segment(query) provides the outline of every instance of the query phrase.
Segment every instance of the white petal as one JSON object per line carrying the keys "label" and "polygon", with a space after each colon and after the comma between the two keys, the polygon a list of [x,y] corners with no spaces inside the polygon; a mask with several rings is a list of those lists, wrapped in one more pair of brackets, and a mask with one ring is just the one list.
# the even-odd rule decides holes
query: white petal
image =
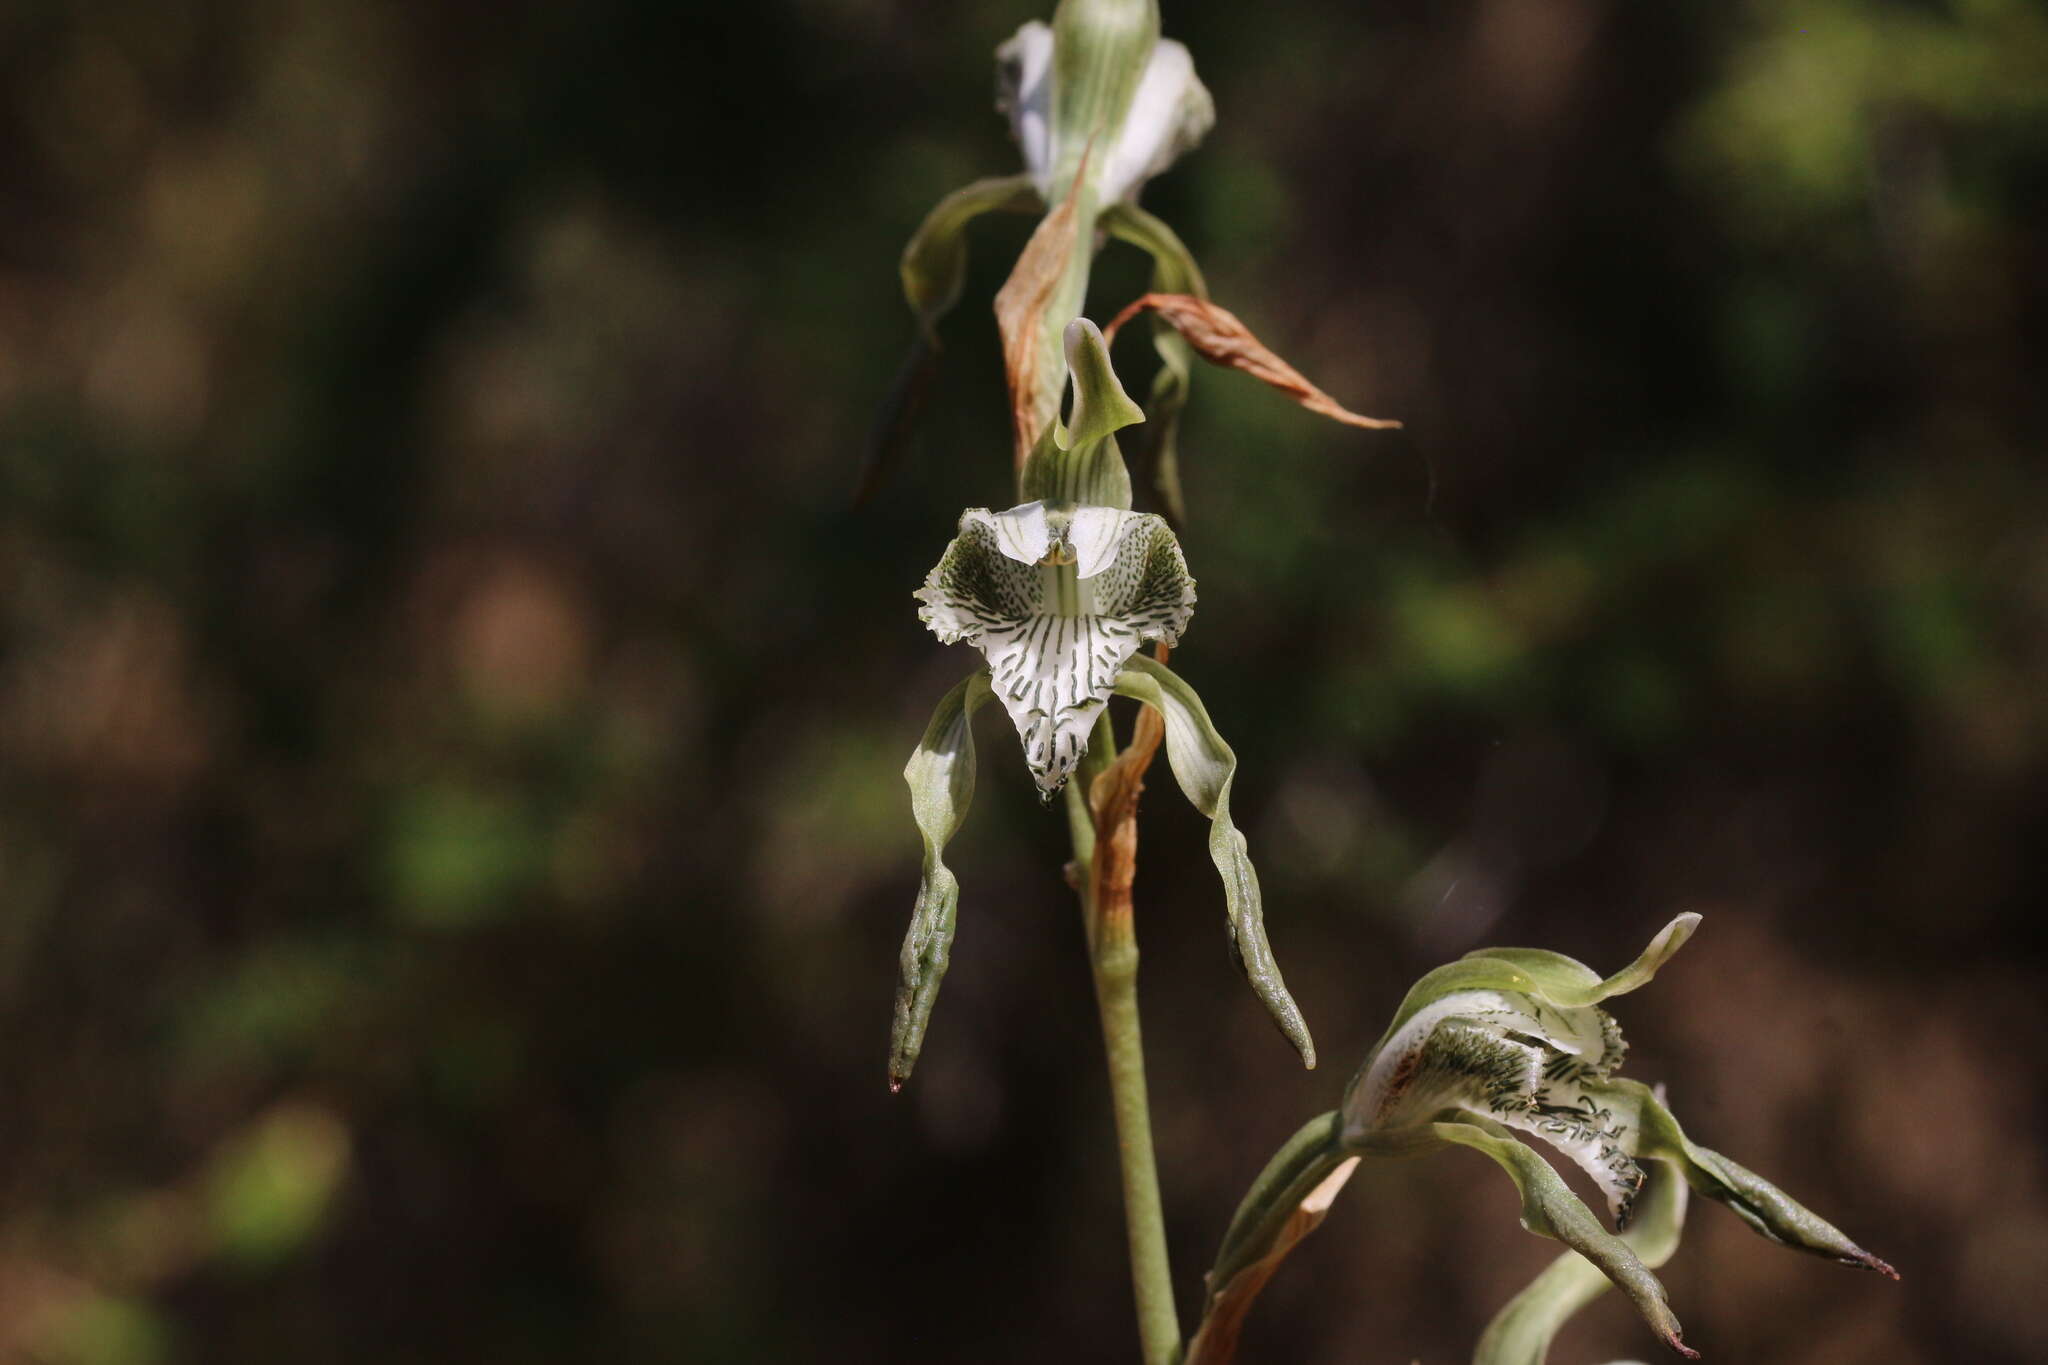
{"label": "white petal", "polygon": [[1122,526],[1113,558],[1089,579],[1098,613],[1119,619],[1136,632],[1140,639],[1175,644],[1191,615],[1196,599],[1195,586],[1177,541],[1165,520],[1153,514],[1128,515]]}
{"label": "white petal", "polygon": [[943,642],[979,641],[986,629],[1032,616],[1039,610],[1041,575],[1037,566],[1018,563],[999,550],[992,518],[984,509],[975,509],[962,516],[958,534],[915,595],[924,605],[919,615]]}
{"label": "white petal", "polygon": [[1082,579],[1093,578],[1109,566],[1115,557],[1126,527],[1141,518],[1136,514],[1109,507],[1083,506],[1075,509],[1068,519],[1065,540],[1075,555],[1077,576]]}
{"label": "white petal", "polygon": [[[1446,1105],[1467,1103],[1473,1090],[1472,1078],[1449,1068],[1424,1066],[1425,1052],[1439,1026],[1454,1018],[1478,1018],[1506,1011],[1511,1007],[1504,993],[1489,991],[1468,991],[1449,994],[1419,1011],[1377,1051],[1365,1076],[1348,1090],[1345,1102],[1346,1132],[1357,1135],[1419,1122]],[[1541,1049],[1525,1045],[1525,1060],[1516,1079],[1517,1089],[1532,1090],[1540,1077]]]}
{"label": "white petal", "polygon": [[1013,36],[998,48],[998,109],[1008,116],[1026,168],[1042,196],[1051,201],[1050,180],[1053,163],[1050,116],[1053,30],[1041,21],[1027,22]]}
{"label": "white petal", "polygon": [[1053,542],[1044,502],[1031,502],[992,515],[985,509],[970,509],[962,520],[971,519],[988,526],[993,533],[996,546],[1006,557],[1035,566],[1045,557]]}
{"label": "white petal", "polygon": [[1139,84],[1117,142],[1107,160],[1100,182],[1103,202],[1134,198],[1144,182],[1166,170],[1178,157],[1198,143],[1214,124],[1214,108],[1209,92],[1196,75],[1191,56],[1183,43],[1164,39],[1155,46]]}

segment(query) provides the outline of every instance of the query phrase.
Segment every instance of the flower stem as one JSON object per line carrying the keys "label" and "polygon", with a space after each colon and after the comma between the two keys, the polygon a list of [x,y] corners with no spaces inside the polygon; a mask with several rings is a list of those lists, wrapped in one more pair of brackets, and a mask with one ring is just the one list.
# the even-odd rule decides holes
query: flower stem
{"label": "flower stem", "polygon": [[1119,1151],[1130,1256],[1142,1357],[1146,1365],[1174,1365],[1180,1356],[1181,1342],[1150,1121],[1137,990],[1138,949],[1129,915],[1099,923],[1092,964],[1106,1054]]}
{"label": "flower stem", "polygon": [[1176,1365],[1182,1349],[1150,1121],[1137,988],[1138,955],[1131,893],[1136,857],[1136,807],[1143,776],[1163,732],[1155,716],[1146,712],[1129,748],[1118,754],[1106,715],[1099,722],[1081,771],[1067,792],[1085,926],[1104,1042],[1116,1128],[1141,1355],[1145,1365]]}

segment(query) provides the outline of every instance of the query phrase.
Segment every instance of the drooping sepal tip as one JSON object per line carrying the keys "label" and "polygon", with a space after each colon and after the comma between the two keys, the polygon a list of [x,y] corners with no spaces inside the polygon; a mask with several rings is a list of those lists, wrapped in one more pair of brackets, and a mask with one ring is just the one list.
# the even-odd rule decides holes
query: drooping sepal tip
{"label": "drooping sepal tip", "polygon": [[1316,1053],[1306,1022],[1286,986],[1265,932],[1261,890],[1244,835],[1235,828],[1228,806],[1237,763],[1233,750],[1220,736],[1194,689],[1169,668],[1140,654],[1130,659],[1116,679],[1115,690],[1157,710],[1165,721],[1168,764],[1189,802],[1212,821],[1208,848],[1224,886],[1232,956],[1270,1016],[1310,1070],[1316,1065]]}
{"label": "drooping sepal tip", "polygon": [[957,914],[959,883],[943,861],[943,850],[965,816],[974,792],[976,759],[971,726],[973,715],[990,697],[988,673],[978,670],[942,697],[904,773],[924,850],[919,891],[899,956],[899,981],[894,1004],[888,1079],[893,1094],[911,1075],[920,1052],[938,990],[948,967]]}

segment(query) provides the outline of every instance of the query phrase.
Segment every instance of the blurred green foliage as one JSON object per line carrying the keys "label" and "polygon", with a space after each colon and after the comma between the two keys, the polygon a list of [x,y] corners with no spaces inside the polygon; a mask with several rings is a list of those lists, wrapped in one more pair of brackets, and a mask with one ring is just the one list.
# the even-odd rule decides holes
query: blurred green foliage
{"label": "blurred green foliage", "polygon": [[[919,628],[910,595],[966,505],[1000,504],[1010,483],[990,298],[1029,224],[982,223],[920,447],[867,510],[848,508],[864,432],[913,328],[894,291],[900,244],[945,189],[1016,165],[988,98],[991,51],[1032,10],[845,0],[742,6],[18,0],[0,11],[0,1361],[216,1362],[1122,1358],[1125,1272],[1086,971],[1060,869],[1062,831],[1015,763],[987,761],[975,814],[948,854],[964,885],[959,946],[916,1082],[892,1101],[882,1083],[894,958],[918,863],[899,773],[931,702],[963,668]],[[1269,8],[1165,2],[1219,106],[1217,132],[1147,195],[1199,254],[1216,297],[1339,399],[1408,423],[1394,439],[1331,429],[1234,375],[1200,373],[1181,436],[1200,606],[1176,660],[1243,760],[1233,806],[1259,857],[1276,951],[1331,1063],[1303,1076],[1225,961],[1201,821],[1155,799],[1137,885],[1161,1160],[1177,1259],[1202,1265],[1247,1179],[1303,1116],[1325,1108],[1408,981],[1449,954],[1514,941],[1604,962],[1680,910],[1706,911],[1702,934],[1631,1028],[1634,1075],[1666,1079],[1698,1135],[1797,1190],[1903,1267],[1902,1295],[1767,1257],[1705,1211],[1665,1279],[1703,1349],[1750,1362],[2029,1361],[2048,1353],[2034,1298],[2048,1227],[2040,1122],[2038,915],[2048,823],[2047,19],[2027,0],[1757,0],[1749,5],[1522,0]],[[1246,1358],[1453,1360],[1548,1252],[1476,1233],[1512,1217],[1488,1173],[1445,1159],[1369,1175],[1261,1304]],[[1562,1359],[1640,1350],[1619,1308],[1570,1327]],[[1098,317],[1144,288],[1144,260],[1112,245],[1096,277]],[[1142,337],[1117,348],[1133,393],[1153,363]],[[912,1317],[890,1295],[907,1276],[930,1294]]]}

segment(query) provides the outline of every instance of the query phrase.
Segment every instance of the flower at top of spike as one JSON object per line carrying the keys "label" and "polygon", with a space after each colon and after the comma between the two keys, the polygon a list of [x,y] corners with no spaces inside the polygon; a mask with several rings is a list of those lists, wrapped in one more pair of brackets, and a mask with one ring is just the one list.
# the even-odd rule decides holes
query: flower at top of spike
{"label": "flower at top of spike", "polygon": [[1066,0],[1056,12],[1053,25],[1030,21],[998,49],[998,106],[1008,117],[1031,179],[1046,202],[1052,204],[1073,174],[1090,139],[1098,139],[1092,176],[1101,204],[1135,200],[1143,185],[1200,142],[1214,124],[1214,104],[1183,43],[1159,38],[1157,8],[1153,0]]}

